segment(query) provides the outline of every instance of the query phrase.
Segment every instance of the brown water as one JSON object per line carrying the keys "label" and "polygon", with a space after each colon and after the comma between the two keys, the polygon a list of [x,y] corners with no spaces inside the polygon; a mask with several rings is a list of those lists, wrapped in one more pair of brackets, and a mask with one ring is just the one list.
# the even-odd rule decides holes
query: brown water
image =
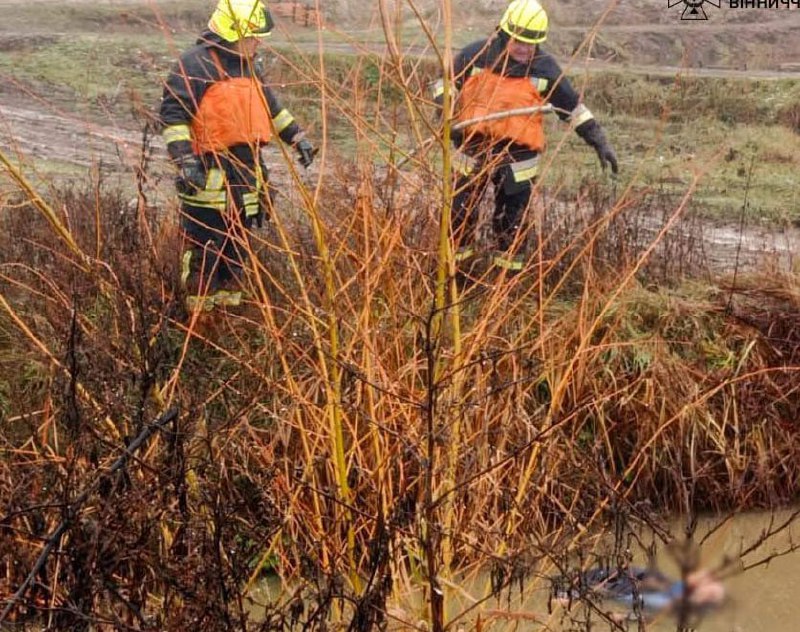
{"label": "brown water", "polygon": [[[700,566],[714,570],[726,565],[723,582],[727,595],[725,605],[695,622],[692,629],[699,632],[800,632],[800,551],[776,557],[767,564],[753,565],[792,547],[792,541],[800,545],[800,519],[787,529],[769,538],[760,546],[742,557],[742,552],[757,543],[764,531],[784,522],[792,515],[789,510],[773,514],[761,513],[740,514],[723,523],[722,519],[704,518],[696,529],[694,540],[700,543],[713,527],[723,524],[699,546]],[[446,583],[448,618],[453,625],[447,629],[457,632],[476,631],[479,611],[482,631],[535,631],[570,632],[623,629],[632,631],[665,632],[678,630],[677,620],[667,615],[642,622],[631,620],[616,629],[595,615],[590,629],[581,623],[585,612],[578,604],[568,612],[560,605],[548,614],[549,581],[530,578],[524,582],[522,595],[518,587],[499,599],[491,598],[480,606],[476,605],[489,590],[489,579],[487,573],[478,573],[474,576]],[[406,578],[395,578],[395,594],[389,605],[390,630],[426,630],[427,608],[419,582]],[[278,582],[263,585],[253,596],[257,602],[281,602],[285,597]],[[676,557],[661,545],[657,558],[660,569],[669,576],[678,577]],[[671,526],[671,533],[679,540],[683,537],[683,523],[675,520]],[[601,609],[622,613],[625,608],[612,604],[600,604]],[[644,560],[644,551],[633,551],[634,559]],[[540,569],[543,575],[552,575],[552,569]],[[650,543],[650,536],[641,534],[646,545]],[[471,608],[468,615],[458,616]]]}
{"label": "brown water", "polygon": [[[715,614],[697,627],[698,632],[797,632],[800,628],[800,551],[774,559],[768,564],[740,572],[724,582],[729,595],[728,603]],[[713,566],[722,562],[726,556],[739,561],[741,550],[757,541],[761,532],[769,527],[771,516],[757,513],[739,515],[727,525],[703,547],[704,558]],[[792,541],[800,545],[800,523],[795,522],[790,529],[772,538],[756,551],[746,556],[742,561],[746,564],[752,564],[791,547]],[[776,524],[788,518],[789,512],[781,512],[775,515]],[[712,521],[705,521],[705,527]]]}
{"label": "brown water", "polygon": [[[752,552],[742,556],[742,552],[758,542],[765,530],[775,529],[792,515],[789,510],[773,514],[743,513],[723,523],[721,519],[706,518],[700,521],[694,539],[699,542],[715,526],[722,524],[699,548],[702,567],[715,570],[725,565],[723,584],[727,595],[725,605],[694,623],[696,632],[798,632],[800,628],[800,551],[774,557],[769,563],[756,565],[774,555],[790,550],[793,542],[800,546],[800,521],[794,522],[791,527],[768,538]],[[669,616],[663,615],[656,619],[643,623],[640,629],[638,620],[628,623],[628,629],[661,632],[673,631],[678,628],[677,621]],[[552,617],[545,624],[525,623],[516,626],[504,625],[491,629],[508,630],[575,629],[558,622],[558,617]],[[657,561],[663,573],[675,577],[680,576],[674,555],[661,546]],[[682,539],[683,525],[676,521],[670,529],[677,539]],[[592,630],[610,629],[607,623],[597,624]],[[625,610],[618,606],[610,609],[617,611]]]}
{"label": "brown water", "polygon": [[[756,544],[766,530],[776,529],[793,515],[789,510],[773,514],[757,513],[743,513],[726,522],[700,546],[701,567],[715,570],[725,565],[727,570],[722,573],[727,597],[724,605],[695,622],[692,629],[698,632],[797,632],[800,628],[800,551],[780,554],[791,550],[793,542],[800,546],[800,521],[796,521],[787,529],[768,538],[752,552],[742,556],[742,552]],[[641,629],[654,632],[676,631],[678,622],[670,616],[663,615],[658,619],[644,623]],[[662,572],[674,577],[679,576],[675,557],[663,547],[658,558]],[[720,519],[705,518],[701,520],[694,539],[699,542],[715,525],[722,524]],[[683,525],[675,522],[671,530],[676,537],[681,538]],[[638,630],[638,621],[629,624],[629,629]],[[535,625],[516,629],[544,629]],[[757,565],[761,561],[766,562],[772,555],[778,555],[765,564]],[[607,624],[592,629],[609,629]],[[566,628],[555,626],[552,630],[562,630]]]}
{"label": "brown water", "polygon": [[[793,542],[800,546],[800,519],[744,557],[741,552],[757,543],[764,531],[787,520],[792,512],[784,511],[773,514],[757,513],[741,514],[727,522],[703,543],[700,550],[702,567],[716,570],[730,560],[728,576],[723,582],[727,593],[726,603],[719,609],[707,615],[691,629],[697,632],[800,632],[800,551],[776,557],[767,564],[746,568],[791,548]],[[580,623],[585,612],[578,603],[569,612],[559,605],[548,614],[549,581],[525,579],[522,595],[517,587],[497,598],[491,598],[479,605],[475,605],[489,592],[489,578],[486,572],[444,584],[447,595],[448,630],[455,632],[476,631],[479,612],[482,632],[573,632],[619,630],[654,632],[676,632],[678,623],[670,615],[642,622],[631,620],[616,628],[594,615],[591,629]],[[427,630],[427,607],[419,580],[395,577],[395,593],[388,606],[389,630]],[[296,589],[286,590],[277,579],[271,579],[263,583],[252,592],[250,608],[252,622],[257,625],[266,604],[285,605]],[[657,562],[665,574],[677,577],[675,558],[661,546]],[[700,522],[695,538],[698,542],[721,520],[706,518]],[[676,538],[681,538],[683,526],[676,520],[671,529]],[[623,607],[599,603],[603,609],[622,613]],[[541,569],[544,575],[552,575],[552,569]],[[338,620],[348,622],[346,614]],[[335,623],[330,629],[341,629]]]}

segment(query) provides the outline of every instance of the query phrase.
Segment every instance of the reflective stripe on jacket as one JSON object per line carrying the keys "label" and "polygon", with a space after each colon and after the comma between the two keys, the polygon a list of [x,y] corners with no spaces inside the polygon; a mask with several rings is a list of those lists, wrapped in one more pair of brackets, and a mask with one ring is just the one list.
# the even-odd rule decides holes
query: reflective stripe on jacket
{"label": "reflective stripe on jacket", "polygon": [[[459,96],[456,119],[460,122],[510,110],[543,105],[545,101],[534,83],[539,80],[532,77],[518,77],[502,76],[486,69],[473,74],[465,81]],[[466,135],[478,134],[496,141],[510,141],[536,151],[543,151],[545,142],[543,124],[543,116],[538,114],[512,116],[496,120],[480,122],[469,126]]]}

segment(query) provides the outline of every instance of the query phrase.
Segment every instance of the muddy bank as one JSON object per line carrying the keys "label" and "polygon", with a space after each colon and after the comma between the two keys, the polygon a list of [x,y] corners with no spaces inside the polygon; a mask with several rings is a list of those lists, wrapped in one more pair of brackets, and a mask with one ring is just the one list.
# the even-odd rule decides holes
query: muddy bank
{"label": "muddy bank", "polygon": [[[92,122],[62,107],[57,100],[50,102],[25,96],[12,87],[0,91],[0,148],[17,156],[21,163],[36,166],[28,161],[51,161],[73,171],[98,168],[105,173],[125,173],[137,168],[142,157],[143,130],[134,128],[130,121],[124,122],[110,118]],[[695,271],[704,269],[716,274],[728,274],[738,270],[752,270],[764,266],[788,272],[796,268],[800,242],[800,229],[794,226],[774,227],[747,224],[733,225],[691,217],[677,223],[656,250],[686,254],[686,264]],[[148,178],[156,199],[162,202],[170,195],[171,172],[161,138],[151,132],[147,134]],[[645,248],[658,234],[665,220],[663,215],[644,209],[628,216],[624,230],[632,248]],[[569,203],[551,204],[544,217],[548,228],[571,231],[575,210]],[[272,145],[264,151],[268,161],[273,164],[272,179],[281,187],[290,181],[278,149]],[[582,208],[580,214],[586,215],[588,211]],[[310,172],[316,173],[317,165]]]}

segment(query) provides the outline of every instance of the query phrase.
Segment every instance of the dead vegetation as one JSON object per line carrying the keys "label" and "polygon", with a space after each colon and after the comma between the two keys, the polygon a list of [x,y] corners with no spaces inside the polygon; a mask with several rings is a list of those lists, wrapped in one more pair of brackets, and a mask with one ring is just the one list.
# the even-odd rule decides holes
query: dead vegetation
{"label": "dead vegetation", "polygon": [[[529,266],[515,278],[491,270],[464,295],[452,286],[452,245],[446,235],[448,200],[441,184],[447,171],[435,150],[412,157],[406,170],[373,167],[376,155],[390,166],[408,145],[393,132],[402,120],[418,143],[435,130],[413,61],[387,58],[379,66],[360,59],[344,77],[297,63],[304,90],[318,90],[323,132],[329,121],[349,130],[355,159],[328,163],[332,150],[324,144],[316,183],[290,169],[272,224],[246,244],[253,257],[243,281],[247,306],[215,317],[185,312],[179,282],[176,210],[149,205],[147,160],[142,161],[134,204],[99,182],[41,197],[10,164],[6,166],[17,186],[0,205],[0,569],[3,623],[54,630],[124,630],[457,629],[503,629],[521,621],[559,621],[560,613],[501,610],[495,598],[526,582],[546,587],[550,578],[596,560],[610,528],[617,538],[607,557],[621,562],[643,524],[676,547],[659,522],[666,512],[774,507],[796,500],[799,469],[800,306],[797,274],[752,268],[722,281],[705,276],[703,252],[687,204],[701,173],[681,198],[586,181],[575,193],[540,191],[530,213]],[[484,586],[475,602],[454,613],[449,607],[464,576],[481,576]],[[281,587],[266,596],[260,589],[276,575]],[[574,620],[571,629],[590,629],[591,622]],[[687,553],[685,569],[698,562]]]}
{"label": "dead vegetation", "polygon": [[[457,304],[448,301],[439,325],[432,305],[436,282],[435,218],[419,209],[436,207],[424,183],[396,198],[389,215],[378,185],[363,172],[326,187],[320,212],[332,268],[333,300],[329,302],[313,232],[280,219],[256,243],[260,264],[248,273],[252,299],[246,311],[202,326],[182,311],[172,225],[156,221],[155,208],[135,208],[101,189],[62,193],[57,206],[79,250],[92,260],[88,268],[30,207],[3,213],[2,297],[4,423],[2,427],[3,592],[9,599],[60,525],[66,525],[51,554],[12,611],[17,622],[33,616],[57,631],[122,626],[128,629],[289,629],[296,624],[316,629],[337,615],[366,631],[385,619],[389,594],[419,577],[431,579],[423,560],[433,554],[437,576],[497,560],[494,593],[553,559],[555,550],[579,551],[625,505],[652,519],[661,511],[775,506],[795,498],[797,477],[800,326],[796,281],[788,277],[738,279],[734,287],[681,282],[669,249],[642,262],[647,244],[624,243],[635,221],[601,194],[590,212],[544,244],[546,268],[476,289]],[[274,569],[294,591],[256,607],[251,589]],[[126,445],[170,411],[176,411],[118,470],[110,470]],[[652,286],[647,269],[673,282]],[[335,326],[339,348],[328,338]]]}

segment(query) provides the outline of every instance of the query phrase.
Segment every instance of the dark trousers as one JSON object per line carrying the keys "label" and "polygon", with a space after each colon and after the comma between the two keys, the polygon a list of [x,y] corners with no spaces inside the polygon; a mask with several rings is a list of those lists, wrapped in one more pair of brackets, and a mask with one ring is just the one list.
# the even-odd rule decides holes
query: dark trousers
{"label": "dark trousers", "polygon": [[213,209],[199,208],[184,205],[182,209],[182,218],[181,223],[184,239],[184,246],[182,266],[182,281],[189,295],[211,294],[222,289],[232,289],[238,286],[244,264],[248,255],[248,234],[253,221],[249,218],[242,218],[241,213],[223,212]]}
{"label": "dark trousers", "polygon": [[265,217],[269,218],[272,202],[267,177],[267,169],[258,159],[257,148],[237,146],[224,153],[201,156],[207,174],[206,189],[202,192],[181,195],[182,205],[182,226],[185,244],[182,259],[182,281],[189,295],[212,294],[217,291],[238,288],[243,268],[249,252],[249,233],[254,224],[261,226]]}
{"label": "dark trousers", "polygon": [[492,227],[497,240],[497,250],[508,251],[514,242],[521,227],[523,216],[532,194],[532,181],[515,182],[512,170],[507,164],[494,167],[479,168],[471,175],[460,175],[456,178],[451,217],[451,230],[456,242],[456,246],[463,248],[470,245],[474,240],[479,211],[479,204],[491,182],[494,186],[494,208],[492,218]]}

